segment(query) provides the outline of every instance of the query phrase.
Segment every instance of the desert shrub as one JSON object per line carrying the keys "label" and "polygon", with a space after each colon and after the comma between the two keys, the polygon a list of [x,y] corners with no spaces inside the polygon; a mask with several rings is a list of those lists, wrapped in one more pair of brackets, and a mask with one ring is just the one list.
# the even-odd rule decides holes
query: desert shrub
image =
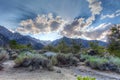
{"label": "desert shrub", "polygon": [[80,76],[76,78],[78,79],[76,80],[97,80],[95,78],[89,77],[84,77]]}
{"label": "desert shrub", "polygon": [[51,57],[51,60],[50,58],[52,65],[57,65],[58,63],[57,59],[54,55],[54,57]]}
{"label": "desert shrub", "polygon": [[105,70],[106,69],[106,65],[108,62],[108,60],[104,58],[98,57],[90,57],[87,61],[88,65],[92,68],[96,69]]}
{"label": "desert shrub", "polygon": [[0,52],[0,62],[2,62],[8,58],[8,56],[7,51],[3,50]]}
{"label": "desert shrub", "polygon": [[116,72],[119,72],[120,74],[120,58],[119,57],[111,56],[106,57],[96,56],[92,56],[84,54],[81,54],[81,58],[80,59],[86,63],[86,65],[94,69],[104,70],[108,70]]}
{"label": "desert shrub", "polygon": [[71,54],[61,54],[63,53],[59,54],[56,56],[58,63],[58,65],[65,65],[69,64]]}
{"label": "desert shrub", "polygon": [[109,59],[109,61],[110,63],[115,65],[120,68],[120,58],[111,56]]}
{"label": "desert shrub", "polygon": [[2,70],[4,68],[2,64],[3,62],[9,58],[7,51],[3,49],[0,49],[0,70]]}
{"label": "desert shrub", "polygon": [[111,29],[110,31],[112,32],[108,35],[108,43],[109,41],[108,50],[110,54],[111,52],[111,54],[116,56],[119,57],[120,57],[120,25],[114,25]]}
{"label": "desert shrub", "polygon": [[24,53],[22,53],[13,61],[17,64],[15,65],[21,65],[24,61],[25,59],[29,59],[33,56],[29,54],[30,55],[28,55],[23,52]]}
{"label": "desert shrub", "polygon": [[30,67],[31,66],[33,71],[33,69],[36,69],[40,68],[40,66],[43,68],[51,70],[49,69],[52,69],[52,65],[51,60],[50,62],[47,58],[40,54],[36,54],[30,53],[32,54],[27,54],[24,52],[25,53],[21,53],[15,60],[15,64],[16,63],[15,67]]}
{"label": "desert shrub", "polygon": [[98,42],[89,42],[90,49],[91,49],[96,53],[98,54],[96,55],[103,55],[100,53],[104,53],[106,51],[105,47],[101,46],[100,46]]}
{"label": "desert shrub", "polygon": [[78,58],[77,60],[77,58],[73,56],[74,55],[70,53],[68,54],[61,54],[63,53],[59,54],[56,56],[58,63],[58,65],[67,65],[68,66],[73,65],[77,65],[77,64],[79,60]]}
{"label": "desert shrub", "polygon": [[85,59],[86,60],[90,57],[92,56],[88,55],[81,54],[80,57],[81,59]]}

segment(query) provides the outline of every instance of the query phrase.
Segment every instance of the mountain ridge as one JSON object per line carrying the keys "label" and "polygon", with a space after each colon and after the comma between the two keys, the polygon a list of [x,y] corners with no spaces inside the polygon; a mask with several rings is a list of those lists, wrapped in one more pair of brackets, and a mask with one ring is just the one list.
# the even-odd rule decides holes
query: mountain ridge
{"label": "mountain ridge", "polygon": [[[10,40],[15,40],[18,42],[16,43],[27,45],[27,44],[31,44],[34,49],[41,49],[45,46],[41,43],[40,44],[40,40],[38,40],[29,36],[24,36],[19,33],[16,32],[14,33],[10,31],[6,28],[2,26],[0,26],[0,36],[3,37],[0,39],[2,42],[0,42],[0,45],[6,45],[8,44]],[[7,40],[2,40],[2,38],[4,39],[5,39]],[[2,44],[2,43],[3,43],[4,44]]]}
{"label": "mountain ridge", "polygon": [[6,45],[9,44],[10,39],[11,40],[15,40],[18,42],[16,43],[22,44],[26,44],[24,45],[31,44],[32,45],[34,49],[41,49],[45,46],[50,45],[56,46],[63,40],[66,44],[70,46],[72,44],[72,40],[74,40],[76,44],[83,43],[81,44],[85,47],[89,47],[89,42],[98,42],[98,44],[102,46],[106,46],[108,44],[105,42],[94,40],[87,40],[79,38],[75,39],[66,37],[63,37],[59,39],[52,41],[45,41],[39,40],[35,38],[28,36],[21,35],[21,34],[16,32],[14,33],[10,31],[6,28],[2,26],[0,26],[0,46]]}

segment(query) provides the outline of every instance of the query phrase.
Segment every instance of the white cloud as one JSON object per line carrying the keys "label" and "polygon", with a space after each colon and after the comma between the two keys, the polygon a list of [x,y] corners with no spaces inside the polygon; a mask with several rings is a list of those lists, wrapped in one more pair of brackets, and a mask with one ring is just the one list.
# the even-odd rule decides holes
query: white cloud
{"label": "white cloud", "polygon": [[21,21],[20,25],[21,26],[17,28],[17,31],[21,33],[31,34],[30,33],[32,34],[45,33],[53,32],[56,31],[56,32],[60,30],[60,29],[64,23],[65,21],[61,18],[59,16],[53,17],[52,13],[47,14],[49,15],[39,15],[34,19],[33,20],[31,19]]}
{"label": "white cloud", "polygon": [[96,0],[87,0],[89,3],[89,7],[91,11],[92,15],[87,19],[85,21],[85,18],[80,18],[75,20],[71,23],[65,25],[63,31],[62,30],[61,34],[68,37],[77,37],[75,36],[80,37],[82,37],[80,36],[84,33],[82,32],[86,32],[89,28],[90,26],[93,22],[94,20],[95,22],[95,16],[100,14],[101,10],[102,12],[101,2]]}
{"label": "white cloud", "polygon": [[117,10],[117,11],[111,14],[103,15],[102,13],[101,18],[101,20],[108,18],[113,18],[119,16],[120,16],[120,10]]}
{"label": "white cloud", "polygon": [[111,23],[106,24],[106,23],[101,24],[97,27],[90,27],[90,26],[93,22],[94,20],[95,22],[95,16],[100,14],[101,10],[102,12],[101,2],[97,0],[87,0],[89,3],[89,7],[91,11],[92,15],[87,19],[83,18],[76,19],[71,22],[66,22],[68,21],[64,20],[59,16],[54,17],[50,12],[48,15],[39,15],[34,19],[32,21],[32,19],[21,21],[20,26],[17,30],[18,31],[22,33],[31,34],[29,33],[33,34],[50,33],[55,31],[56,32],[60,33],[61,35],[73,38],[84,38],[90,40],[94,40],[94,39],[98,40],[102,40],[105,41],[106,39],[107,31],[108,31],[111,24]]}
{"label": "white cloud", "polygon": [[109,32],[109,30],[112,26],[111,25],[113,24],[109,23],[102,23],[104,24],[100,24],[97,28],[96,26],[93,30],[93,28],[89,29],[85,32],[82,34],[86,37],[87,37],[92,40],[99,40],[106,41],[107,40],[107,36]]}
{"label": "white cloud", "polygon": [[101,2],[100,1],[94,0],[87,0],[89,3],[89,7],[91,11],[92,14],[93,15],[86,20],[87,27],[90,26],[95,19],[95,16],[98,15],[99,15],[103,8],[102,9]]}

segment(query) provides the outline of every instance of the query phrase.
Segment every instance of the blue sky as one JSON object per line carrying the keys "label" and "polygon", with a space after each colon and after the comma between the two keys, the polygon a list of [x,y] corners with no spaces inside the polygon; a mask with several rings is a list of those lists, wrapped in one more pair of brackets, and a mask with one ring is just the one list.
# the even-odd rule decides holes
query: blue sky
{"label": "blue sky", "polygon": [[120,0],[33,0],[35,1],[31,0],[0,0],[0,25],[1,25],[13,31],[18,32],[25,35],[29,35],[38,39],[45,40],[54,40],[62,37],[63,36],[74,38],[82,38],[91,40],[92,39],[100,40],[105,41],[107,33],[110,27],[110,25],[115,24],[119,24],[120,22]]}

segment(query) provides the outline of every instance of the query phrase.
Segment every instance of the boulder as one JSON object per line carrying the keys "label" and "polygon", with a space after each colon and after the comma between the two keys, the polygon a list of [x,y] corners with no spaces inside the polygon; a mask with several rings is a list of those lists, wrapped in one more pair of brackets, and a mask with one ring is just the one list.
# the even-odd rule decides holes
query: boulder
{"label": "boulder", "polygon": [[21,64],[23,68],[24,67],[29,67],[31,63],[31,59],[26,59],[28,58],[24,59],[23,63]]}
{"label": "boulder", "polygon": [[53,57],[57,55],[56,53],[52,52],[47,52],[43,54],[47,57]]}
{"label": "boulder", "polygon": [[4,68],[2,64],[0,64],[0,70],[4,70],[2,69]]}
{"label": "boulder", "polygon": [[97,55],[97,52],[96,51],[91,49],[91,50],[88,51],[88,55],[95,56],[93,55]]}
{"label": "boulder", "polygon": [[55,71],[57,72],[55,73],[62,73],[60,69]]}

